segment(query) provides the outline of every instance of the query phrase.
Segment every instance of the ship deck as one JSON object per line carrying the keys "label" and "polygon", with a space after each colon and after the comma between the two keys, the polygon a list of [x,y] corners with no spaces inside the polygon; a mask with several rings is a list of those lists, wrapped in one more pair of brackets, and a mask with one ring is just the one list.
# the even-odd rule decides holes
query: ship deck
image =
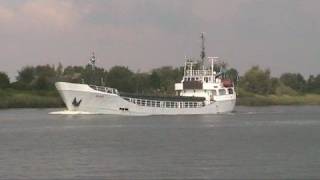
{"label": "ship deck", "polygon": [[126,97],[140,99],[152,100],[163,101],[181,101],[179,102],[185,101],[202,102],[206,99],[203,97],[196,97],[178,96],[166,96],[150,95],[138,94],[128,93],[120,92],[120,96],[122,97]]}

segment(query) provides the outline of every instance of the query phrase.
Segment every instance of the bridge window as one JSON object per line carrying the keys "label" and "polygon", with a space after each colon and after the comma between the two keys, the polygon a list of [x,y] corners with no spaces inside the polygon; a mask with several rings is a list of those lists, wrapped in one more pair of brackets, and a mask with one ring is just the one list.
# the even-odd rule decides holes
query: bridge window
{"label": "bridge window", "polygon": [[217,95],[217,91],[216,90],[212,90],[212,96],[216,96]]}
{"label": "bridge window", "polygon": [[228,91],[229,94],[233,94],[233,89],[231,88],[229,88]]}
{"label": "bridge window", "polygon": [[224,89],[219,89],[219,95],[225,95],[226,94],[226,90]]}

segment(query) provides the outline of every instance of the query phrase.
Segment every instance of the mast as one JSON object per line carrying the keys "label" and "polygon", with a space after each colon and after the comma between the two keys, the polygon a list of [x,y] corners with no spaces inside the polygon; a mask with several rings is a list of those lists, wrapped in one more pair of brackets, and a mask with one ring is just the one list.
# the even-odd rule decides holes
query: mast
{"label": "mast", "polygon": [[206,56],[205,51],[205,41],[204,34],[202,31],[201,36],[201,42],[202,40],[201,45],[201,55],[200,53],[201,61],[201,65],[203,68],[204,70],[204,60]]}
{"label": "mast", "polygon": [[96,53],[92,52],[92,55],[90,59],[89,60],[89,64],[90,62],[93,72],[95,69],[95,65],[96,59],[95,54]]}

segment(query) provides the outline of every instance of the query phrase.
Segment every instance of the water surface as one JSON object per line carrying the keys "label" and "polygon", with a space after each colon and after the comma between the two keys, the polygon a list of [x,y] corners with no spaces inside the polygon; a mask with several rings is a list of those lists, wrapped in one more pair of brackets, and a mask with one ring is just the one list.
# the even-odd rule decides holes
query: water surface
{"label": "water surface", "polygon": [[61,110],[59,109],[22,109],[0,110],[0,179],[240,179],[262,179],[277,179],[281,178],[316,179],[320,178],[320,106],[272,106],[259,108],[249,107],[237,107],[235,113],[220,115],[164,116],[133,117],[105,115],[48,115],[49,112]]}

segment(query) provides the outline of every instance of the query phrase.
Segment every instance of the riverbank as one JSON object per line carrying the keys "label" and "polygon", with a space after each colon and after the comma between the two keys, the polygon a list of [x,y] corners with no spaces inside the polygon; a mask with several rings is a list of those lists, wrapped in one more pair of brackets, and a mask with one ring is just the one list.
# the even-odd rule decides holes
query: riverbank
{"label": "riverbank", "polygon": [[[59,95],[56,91],[25,91],[9,90],[5,91],[1,90],[0,93],[0,109],[13,108],[57,108],[64,107],[64,104]],[[284,95],[267,95],[265,96],[259,95],[241,96],[237,98],[237,105],[246,106],[258,106],[281,105],[320,105],[320,94],[307,94],[305,95],[298,95],[294,96]]]}
{"label": "riverbank", "polygon": [[61,99],[56,91],[28,91],[6,90],[0,90],[0,109],[13,108],[47,108],[64,107],[64,105]]}
{"label": "riverbank", "polygon": [[279,105],[320,105],[320,95],[318,94],[307,94],[303,95],[298,95],[294,96],[286,95],[268,95],[264,96],[260,95],[256,95],[244,97],[238,97],[237,100],[237,105],[248,106],[260,106]]}

